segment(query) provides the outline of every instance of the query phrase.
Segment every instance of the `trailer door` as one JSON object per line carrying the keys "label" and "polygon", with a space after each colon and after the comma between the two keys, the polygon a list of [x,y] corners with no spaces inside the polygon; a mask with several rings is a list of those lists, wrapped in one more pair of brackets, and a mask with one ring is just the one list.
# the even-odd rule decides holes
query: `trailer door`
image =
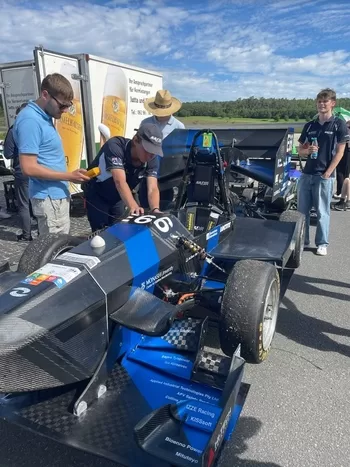
{"label": "trailer door", "polygon": [[16,110],[21,104],[30,100],[35,100],[38,95],[38,90],[34,64],[27,61],[0,65],[0,87],[5,117],[5,123],[9,128],[14,122],[16,114]]}

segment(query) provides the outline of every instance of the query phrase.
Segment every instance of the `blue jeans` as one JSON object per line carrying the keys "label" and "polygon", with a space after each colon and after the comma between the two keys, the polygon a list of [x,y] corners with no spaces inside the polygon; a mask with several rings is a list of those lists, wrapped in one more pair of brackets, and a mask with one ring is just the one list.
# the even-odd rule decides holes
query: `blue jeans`
{"label": "blue jeans", "polygon": [[328,242],[330,219],[330,205],[332,197],[334,178],[331,177],[326,180],[319,175],[302,174],[298,183],[298,211],[304,214],[306,219],[305,245],[310,243],[309,233],[310,217],[310,210],[314,207],[317,213],[317,224],[315,240],[316,246],[326,246],[330,243]]}

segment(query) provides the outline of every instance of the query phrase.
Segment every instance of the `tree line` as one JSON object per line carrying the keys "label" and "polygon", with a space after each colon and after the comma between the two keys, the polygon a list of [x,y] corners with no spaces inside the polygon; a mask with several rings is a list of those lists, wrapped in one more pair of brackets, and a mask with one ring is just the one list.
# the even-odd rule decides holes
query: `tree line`
{"label": "tree line", "polygon": [[[234,118],[272,119],[277,121],[282,120],[310,120],[316,113],[316,105],[314,99],[261,98],[251,97],[247,98],[242,98],[232,101],[205,101],[183,102],[182,108],[175,116],[184,117],[205,116],[209,117]],[[350,111],[350,98],[339,98],[336,105],[342,107]],[[3,115],[3,109],[0,95],[0,119]]]}
{"label": "tree line", "polygon": [[[242,98],[232,101],[214,101],[210,102],[206,101],[184,102],[181,109],[177,112],[177,116],[184,117],[202,116],[228,118],[248,118],[282,120],[308,120],[314,117],[317,112],[315,100],[311,99],[264,98],[248,97],[250,98]],[[337,100],[336,105],[344,108],[350,110],[350,98],[341,98]]]}

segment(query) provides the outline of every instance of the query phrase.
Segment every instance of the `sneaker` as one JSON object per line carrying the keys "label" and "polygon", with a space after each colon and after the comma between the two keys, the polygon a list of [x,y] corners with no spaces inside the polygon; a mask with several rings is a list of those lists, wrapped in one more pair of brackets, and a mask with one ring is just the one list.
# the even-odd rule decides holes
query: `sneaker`
{"label": "sneaker", "polygon": [[341,200],[333,205],[334,210],[341,211],[346,211],[347,209],[347,204],[344,199],[341,199]]}
{"label": "sneaker", "polygon": [[323,245],[319,246],[318,247],[316,253],[318,255],[322,256],[326,256],[327,254],[327,246]]}
{"label": "sneaker", "polygon": [[17,234],[17,240],[18,242],[23,241],[28,242],[33,240],[32,236],[29,237],[31,238],[25,238],[23,233],[21,234]]}
{"label": "sneaker", "polygon": [[5,212],[0,209],[0,219],[8,219],[12,217],[11,214],[9,214]]}

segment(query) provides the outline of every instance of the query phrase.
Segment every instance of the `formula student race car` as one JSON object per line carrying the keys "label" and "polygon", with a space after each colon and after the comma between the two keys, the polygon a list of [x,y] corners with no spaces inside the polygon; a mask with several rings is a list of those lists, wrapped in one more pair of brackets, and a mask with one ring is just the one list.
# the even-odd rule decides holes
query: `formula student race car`
{"label": "formula student race car", "polygon": [[[275,330],[279,305],[294,269],[285,268],[295,253],[297,223],[235,217],[227,191],[223,161],[219,154],[215,134],[206,131],[195,134],[174,209],[167,213],[127,216],[89,239],[58,235],[42,236],[30,243],[24,252],[16,272],[3,265],[0,276],[0,420],[3,427],[0,454],[12,466],[38,465],[46,454],[49,463],[50,452],[36,449],[44,436],[67,447],[78,448],[96,459],[105,458],[124,466],[212,466],[220,456],[221,448],[231,438],[250,386],[243,382],[244,361],[261,363],[269,353]],[[31,436],[30,448],[21,462],[12,459],[17,450],[7,448],[14,442],[19,446],[21,441],[6,438],[16,427],[28,429],[26,436]]]}
{"label": "formula student race car", "polygon": [[[292,157],[294,130],[281,128],[263,129],[250,128],[252,129],[224,129],[216,131],[220,153],[226,165],[226,177],[230,190],[234,193],[236,201],[236,214],[262,218],[278,219],[283,212],[295,210],[297,195],[297,181],[301,173]],[[169,189],[172,184],[177,187],[194,135],[194,130],[175,130],[164,140],[163,147],[164,157],[161,162],[159,182],[161,191],[161,198],[169,198]],[[297,222],[300,215],[294,213],[282,216]]]}

